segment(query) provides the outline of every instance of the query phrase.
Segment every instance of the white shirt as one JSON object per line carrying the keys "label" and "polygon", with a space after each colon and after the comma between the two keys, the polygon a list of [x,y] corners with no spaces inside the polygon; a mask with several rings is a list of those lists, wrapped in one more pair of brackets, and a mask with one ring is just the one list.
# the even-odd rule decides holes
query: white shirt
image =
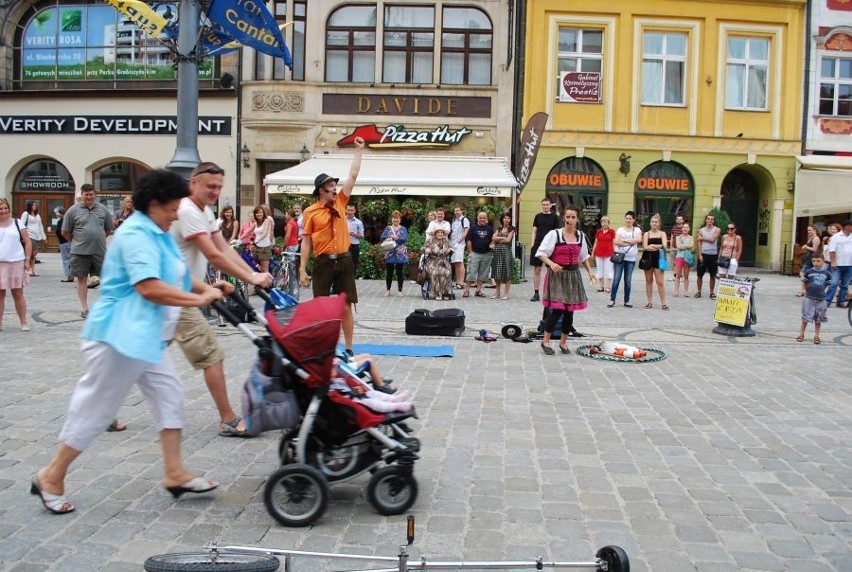
{"label": "white shirt", "polygon": [[[559,238],[562,237],[562,242],[569,242],[564,236],[563,228],[559,228],[548,232],[543,239],[536,253],[536,258],[543,254],[550,258],[557,244]],[[579,260],[581,264],[590,258],[589,250],[587,246],[584,234],[580,233],[579,242],[572,242],[580,245]]]}
{"label": "white shirt", "polygon": [[450,223],[445,220],[440,222],[435,220],[430,222],[426,229],[425,233],[428,239],[432,239],[435,231],[438,230],[444,230],[445,234],[445,238],[449,238],[451,227]]}
{"label": "white shirt", "polygon": [[204,280],[207,273],[207,261],[204,255],[198,247],[192,243],[193,239],[205,234],[209,236],[221,232],[217,225],[215,215],[210,207],[206,206],[202,209],[188,197],[182,198],[178,212],[178,220],[173,223],[170,231],[181,251],[186,261],[192,276],[200,280]]}
{"label": "white shirt", "polygon": [[834,235],[829,242],[828,249],[828,253],[835,252],[835,256],[836,266],[840,267],[845,266],[852,266],[852,233],[847,235],[842,231]]}
{"label": "white shirt", "polygon": [[[5,262],[17,262],[25,260],[25,251],[20,242],[21,238],[15,224],[15,220],[11,218],[10,224],[5,227],[0,227],[0,261]],[[18,224],[22,230],[27,230],[19,220]]]}
{"label": "white shirt", "polygon": [[26,229],[28,232],[31,239],[40,241],[46,238],[42,221],[40,214],[32,215],[25,211],[19,220],[24,224]]}
{"label": "white shirt", "polygon": [[[639,238],[642,236],[642,230],[635,226],[629,232],[623,227],[619,227],[616,231],[616,239],[624,241]],[[638,244],[635,244],[628,247],[622,246],[615,246],[615,252],[624,253],[624,261],[636,261],[638,254]]]}

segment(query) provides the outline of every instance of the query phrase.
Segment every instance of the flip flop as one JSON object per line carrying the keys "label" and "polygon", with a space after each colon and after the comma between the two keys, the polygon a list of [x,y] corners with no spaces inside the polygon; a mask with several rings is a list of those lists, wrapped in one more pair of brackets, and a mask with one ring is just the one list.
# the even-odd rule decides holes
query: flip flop
{"label": "flip flop", "polygon": [[482,292],[475,292],[474,296],[477,297],[481,297],[485,298],[487,296]]}
{"label": "flip flop", "polygon": [[463,297],[465,298],[470,297],[470,293],[468,292],[464,292],[462,296]]}
{"label": "flip flop", "polygon": [[220,427],[219,436],[228,437],[239,437],[244,438],[249,437],[248,433],[244,430],[238,430],[237,428],[242,419],[241,417],[236,417],[229,422],[224,422],[220,423]]}
{"label": "flip flop", "polygon": [[39,497],[45,508],[53,514],[67,514],[75,511],[74,505],[63,495],[57,495],[44,491],[39,484],[37,476],[32,478],[31,485],[31,494]]}

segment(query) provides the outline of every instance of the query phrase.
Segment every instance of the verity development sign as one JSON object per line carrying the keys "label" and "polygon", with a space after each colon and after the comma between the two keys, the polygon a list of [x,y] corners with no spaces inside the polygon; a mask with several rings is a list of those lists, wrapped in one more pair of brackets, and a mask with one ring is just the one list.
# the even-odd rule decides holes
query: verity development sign
{"label": "verity development sign", "polygon": [[[177,131],[177,121],[175,116],[10,116],[0,115],[0,135],[7,134],[109,134],[132,135],[174,135]],[[198,122],[198,135],[231,136],[232,118],[228,116],[202,116]]]}

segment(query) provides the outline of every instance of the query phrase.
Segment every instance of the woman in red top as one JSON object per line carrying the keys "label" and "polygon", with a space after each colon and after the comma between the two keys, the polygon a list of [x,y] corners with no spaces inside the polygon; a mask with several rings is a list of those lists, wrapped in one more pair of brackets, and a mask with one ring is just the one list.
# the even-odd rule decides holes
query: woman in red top
{"label": "woman in red top", "polygon": [[610,221],[607,216],[603,216],[600,220],[601,228],[596,232],[593,253],[596,263],[596,275],[599,285],[598,292],[610,292],[610,286],[612,282],[614,269],[612,261],[610,259],[614,252],[614,246],[615,230],[610,228]]}
{"label": "woman in red top", "polygon": [[286,221],[284,242],[285,252],[294,253],[298,251],[298,232],[299,234],[297,219],[295,210],[291,208],[286,211],[285,216]]}

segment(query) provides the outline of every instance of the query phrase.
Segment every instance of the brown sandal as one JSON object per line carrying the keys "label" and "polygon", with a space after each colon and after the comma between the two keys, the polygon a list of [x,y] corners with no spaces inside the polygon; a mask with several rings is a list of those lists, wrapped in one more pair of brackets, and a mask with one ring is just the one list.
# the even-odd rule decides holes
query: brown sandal
{"label": "brown sandal", "polygon": [[800,335],[795,338],[797,342],[803,342],[804,338],[804,336],[802,335]]}
{"label": "brown sandal", "polygon": [[822,342],[821,341],[819,337],[814,337],[813,339],[813,343],[817,345],[818,345]]}

